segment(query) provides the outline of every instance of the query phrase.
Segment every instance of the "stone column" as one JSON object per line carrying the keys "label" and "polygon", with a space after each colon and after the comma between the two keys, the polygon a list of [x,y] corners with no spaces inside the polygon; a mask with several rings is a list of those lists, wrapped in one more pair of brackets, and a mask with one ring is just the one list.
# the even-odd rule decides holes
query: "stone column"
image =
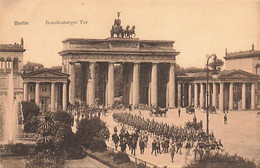
{"label": "stone column", "polygon": [[108,94],[107,92],[108,98],[107,105],[110,106],[112,106],[114,101],[114,63],[109,63],[108,70]]}
{"label": "stone column", "polygon": [[233,83],[230,83],[229,92],[229,110],[233,110]]}
{"label": "stone column", "polygon": [[243,83],[242,86],[242,110],[245,110],[246,108],[246,83]]}
{"label": "stone column", "polygon": [[220,87],[219,100],[219,110],[223,110],[223,106],[224,106],[223,102],[224,98],[224,83],[220,83]]}
{"label": "stone column", "polygon": [[255,85],[256,84],[252,83],[251,88],[251,110],[255,110]]}
{"label": "stone column", "polygon": [[182,107],[181,106],[181,90],[182,92],[181,88],[181,85],[182,84],[178,83],[178,108]]}
{"label": "stone column", "polygon": [[55,110],[55,82],[52,82],[51,85],[51,112],[54,112]]}
{"label": "stone column", "polygon": [[88,96],[89,94],[88,98],[89,98],[88,102],[90,106],[93,105],[91,106],[95,105],[95,62],[90,62],[89,65],[89,73],[90,77],[89,75],[88,86],[89,84],[88,89]]}
{"label": "stone column", "polygon": [[27,97],[28,99],[28,91],[27,93],[28,87],[28,83],[26,82],[22,83],[24,84],[23,87],[24,92],[23,95],[24,96],[23,101],[28,101]]}
{"label": "stone column", "polygon": [[200,108],[204,107],[204,86],[202,82],[200,85]]}
{"label": "stone column", "polygon": [[65,82],[63,83],[63,87],[62,102],[62,110],[65,111],[67,110],[67,83]]}
{"label": "stone column", "polygon": [[173,63],[170,64],[169,79],[169,97],[168,95],[169,108],[175,108],[175,64]]}
{"label": "stone column", "polygon": [[5,72],[6,70],[6,61],[5,62],[4,60],[2,65],[4,66],[2,67]]}
{"label": "stone column", "polygon": [[152,63],[152,67],[151,78],[151,102],[152,106],[157,106],[157,63]]}
{"label": "stone column", "polygon": [[70,104],[73,104],[74,106],[75,102],[75,67],[74,69],[75,64],[73,63],[68,63],[70,64],[69,67],[69,72],[70,78],[69,76],[70,81],[69,90],[69,100]]}
{"label": "stone column", "polygon": [[188,88],[189,86],[188,90],[189,94],[188,92],[188,105],[191,106],[192,104],[192,84],[188,84]]}
{"label": "stone column", "polygon": [[39,98],[39,87],[40,83],[38,82],[36,82],[35,91],[35,104],[39,106],[40,105]]}
{"label": "stone column", "polygon": [[212,102],[212,106],[216,107],[216,96],[217,90],[216,83],[213,83],[213,89]]}
{"label": "stone column", "polygon": [[197,108],[198,102],[198,87],[197,83],[194,83],[194,107]]}
{"label": "stone column", "polygon": [[139,96],[140,88],[140,79],[139,81],[140,75],[140,64],[138,63],[134,63],[133,68],[133,105],[135,105],[139,104],[140,100],[140,94]]}

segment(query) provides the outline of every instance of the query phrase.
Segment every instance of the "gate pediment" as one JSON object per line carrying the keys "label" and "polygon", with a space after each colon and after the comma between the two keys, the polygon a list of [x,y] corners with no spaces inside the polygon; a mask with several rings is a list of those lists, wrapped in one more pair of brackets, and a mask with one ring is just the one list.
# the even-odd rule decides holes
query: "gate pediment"
{"label": "gate pediment", "polygon": [[228,72],[223,71],[223,74],[221,76],[222,78],[229,79],[254,79],[258,77],[254,74],[241,70],[232,70],[230,71],[226,71]]}
{"label": "gate pediment", "polygon": [[66,78],[70,75],[64,73],[48,69],[40,69],[42,70],[38,70],[28,73],[24,74],[23,77],[36,78]]}

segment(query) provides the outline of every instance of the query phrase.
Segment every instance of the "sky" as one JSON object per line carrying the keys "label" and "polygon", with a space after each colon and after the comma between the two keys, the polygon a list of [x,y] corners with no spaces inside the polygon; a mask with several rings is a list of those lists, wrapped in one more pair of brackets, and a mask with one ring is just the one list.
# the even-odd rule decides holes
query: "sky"
{"label": "sky", "polygon": [[[218,58],[223,58],[225,54],[225,48],[230,52],[250,50],[254,42],[255,50],[260,50],[260,1],[249,1],[245,0],[235,1],[195,1],[146,0],[73,0],[0,0],[0,44],[20,43],[21,36],[24,40],[24,47],[26,51],[24,54],[24,64],[28,61],[41,63],[46,67],[61,65],[61,56],[57,53],[63,49],[62,40],[69,38],[79,38],[104,39],[110,37],[110,29],[119,10],[121,14],[122,27],[136,25],[136,37],[142,40],[171,40],[175,41],[173,48],[180,52],[176,59],[177,64],[183,67],[204,67],[206,63],[206,55],[211,54],[216,54]],[[48,25],[45,21],[58,21],[77,21],[78,23],[74,25]],[[28,25],[14,25],[14,21],[23,21],[28,22]],[[80,24],[79,20],[87,21],[87,24]]]}

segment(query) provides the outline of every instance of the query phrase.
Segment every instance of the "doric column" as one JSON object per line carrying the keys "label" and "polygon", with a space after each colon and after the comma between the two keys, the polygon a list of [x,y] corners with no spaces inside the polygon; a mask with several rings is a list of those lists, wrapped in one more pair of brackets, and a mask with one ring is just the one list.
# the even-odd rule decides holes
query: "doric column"
{"label": "doric column", "polygon": [[169,95],[168,99],[169,103],[169,108],[175,108],[175,64],[173,63],[170,64],[169,79]]}
{"label": "doric column", "polygon": [[200,108],[204,107],[204,85],[202,82],[200,85]]}
{"label": "doric column", "polygon": [[38,82],[36,82],[35,91],[35,104],[39,106],[39,102],[40,104],[39,99],[39,87],[40,83]]}
{"label": "doric column", "polygon": [[3,61],[3,69],[5,72],[6,68],[6,61]]}
{"label": "doric column", "polygon": [[178,83],[178,108],[182,107],[181,106],[181,85],[182,84]]}
{"label": "doric column", "polygon": [[54,112],[55,110],[55,82],[52,82],[51,85],[51,112]]}
{"label": "doric column", "polygon": [[198,104],[198,87],[197,83],[194,83],[194,107],[197,108]]}
{"label": "doric column", "polygon": [[219,100],[219,110],[223,110],[223,106],[224,106],[223,102],[224,98],[224,83],[220,83],[220,87]]}
{"label": "doric column", "polygon": [[152,106],[157,106],[157,63],[152,63],[152,67],[151,78],[151,102]]}
{"label": "doric column", "polygon": [[213,89],[212,102],[212,106],[216,107],[216,95],[217,92],[216,88],[217,90],[216,83],[213,83]]}
{"label": "doric column", "polygon": [[107,92],[108,98],[107,105],[112,106],[114,101],[114,63],[109,63],[108,70],[108,94]]}
{"label": "doric column", "polygon": [[23,84],[23,91],[24,89],[23,96],[24,96],[23,101],[28,101],[28,98],[27,100],[28,96],[28,91],[27,93],[28,88],[28,84],[29,83],[25,82]]}
{"label": "doric column", "polygon": [[67,83],[65,82],[63,83],[63,87],[62,102],[62,107],[63,111],[66,111],[67,105]]}
{"label": "doric column", "polygon": [[251,110],[255,110],[255,85],[256,84],[252,83],[251,88]]}
{"label": "doric column", "polygon": [[138,63],[134,63],[133,68],[133,105],[139,104],[140,100],[140,94],[139,96],[140,89],[140,85],[139,87],[140,83],[139,84],[140,79],[139,81],[140,75],[140,64]]}
{"label": "doric column", "polygon": [[189,86],[188,90],[189,94],[188,92],[188,105],[191,106],[192,104],[192,84],[190,84],[192,83],[188,84],[188,88]]}
{"label": "doric column", "polygon": [[229,110],[233,110],[233,83],[230,83],[229,92]]}
{"label": "doric column", "polygon": [[69,76],[70,81],[69,90],[69,100],[70,104],[73,104],[74,106],[75,102],[75,67],[74,69],[75,64],[73,63],[69,63],[69,72],[70,78]]}
{"label": "doric column", "polygon": [[243,83],[242,86],[242,110],[245,110],[246,108],[246,83]]}
{"label": "doric column", "polygon": [[89,98],[88,96],[89,100],[88,101],[89,105],[93,105],[91,106],[95,105],[95,62],[90,62],[89,65],[89,73],[90,77],[89,75],[88,86],[89,84],[88,88],[88,92]]}

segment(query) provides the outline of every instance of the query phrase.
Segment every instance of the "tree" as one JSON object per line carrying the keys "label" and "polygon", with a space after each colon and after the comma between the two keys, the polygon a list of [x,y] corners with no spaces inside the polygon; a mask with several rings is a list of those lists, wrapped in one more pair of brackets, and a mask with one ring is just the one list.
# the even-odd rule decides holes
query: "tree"
{"label": "tree", "polygon": [[24,72],[30,72],[34,71],[38,69],[42,69],[45,67],[43,65],[39,63],[35,63],[28,61],[24,66],[23,64],[23,68]]}
{"label": "tree", "polygon": [[176,64],[175,69],[176,74],[177,76],[181,76],[185,75],[184,67],[183,69],[180,65]]}
{"label": "tree", "polygon": [[216,59],[216,60],[215,64],[213,60],[209,63],[209,67],[210,69],[214,69],[214,66],[216,66],[216,70],[219,71],[220,71],[223,65],[224,65],[224,61],[221,59]]}
{"label": "tree", "polygon": [[52,113],[46,113],[43,120],[41,122],[39,126],[40,139],[38,140],[37,145],[44,149],[48,149],[55,150],[53,149],[54,145],[54,138],[56,134],[58,128],[56,122]]}
{"label": "tree", "polygon": [[107,127],[105,122],[101,121],[98,117],[94,117],[90,119],[82,119],[78,125],[77,128],[76,137],[78,140],[80,145],[83,145],[85,148],[90,149],[90,148],[94,142],[98,141],[101,143],[95,144],[95,149],[102,150],[102,149],[105,150],[106,146],[104,146],[106,137],[109,137],[109,132],[108,127]]}
{"label": "tree", "polygon": [[40,122],[38,117],[40,113],[40,110],[38,106],[31,102],[22,102],[22,107],[24,122],[23,120],[24,126],[24,131],[28,133],[36,133],[38,129],[39,125]]}
{"label": "tree", "polygon": [[207,70],[204,68],[190,67],[186,67],[188,68],[184,68],[184,72],[187,73],[191,73],[204,72]]}
{"label": "tree", "polygon": [[62,72],[60,71],[62,71],[62,66],[53,66],[49,69],[53,70]]}
{"label": "tree", "polygon": [[70,114],[66,112],[56,112],[58,113],[54,113],[54,120],[58,123],[59,127],[60,125],[64,125],[71,126],[71,125],[73,121],[73,116]]}

